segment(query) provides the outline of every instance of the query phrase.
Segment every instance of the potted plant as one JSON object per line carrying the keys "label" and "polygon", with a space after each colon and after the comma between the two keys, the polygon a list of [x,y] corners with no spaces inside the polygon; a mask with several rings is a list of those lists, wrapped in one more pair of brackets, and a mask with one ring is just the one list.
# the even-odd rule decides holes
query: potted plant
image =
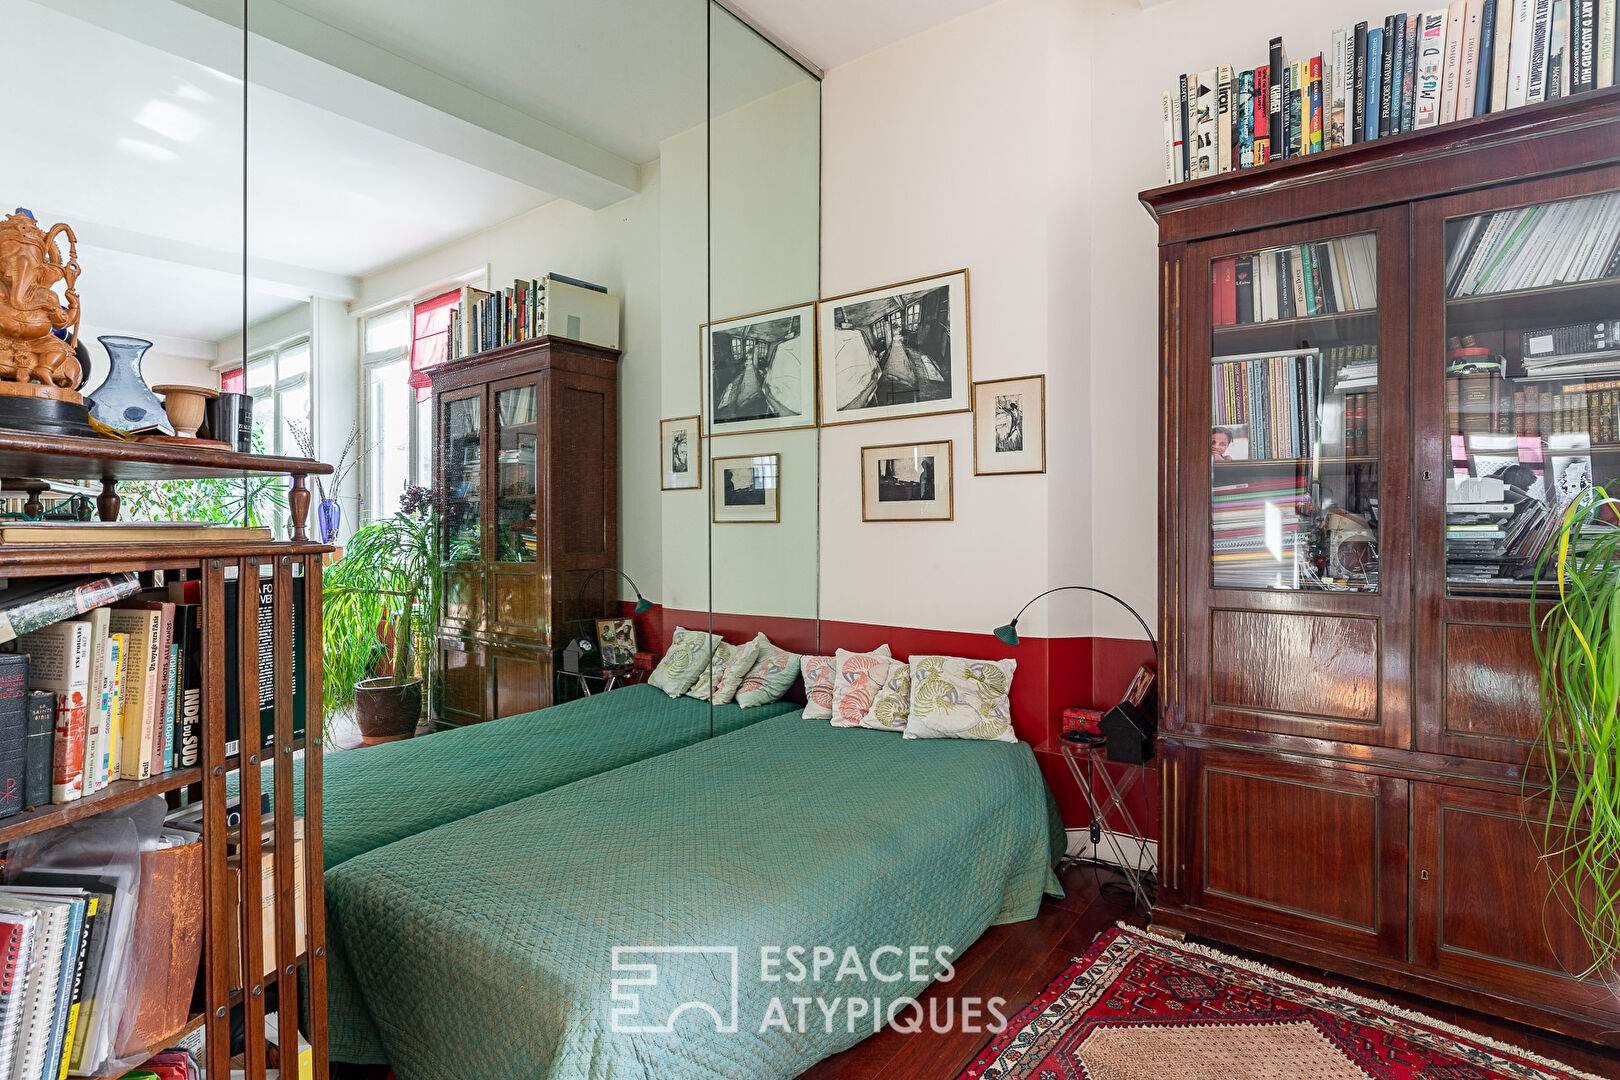
{"label": "potted plant", "polygon": [[429,669],[431,624],[439,602],[439,571],[434,553],[435,525],[426,488],[407,488],[399,512],[387,519],[372,522],[354,533],[340,558],[330,565],[323,582],[324,692],[329,706],[339,709],[352,706],[362,735],[368,743],[412,735],[422,714],[423,682]]}
{"label": "potted plant", "polygon": [[[1592,965],[1583,975],[1620,973],[1620,715],[1620,529],[1613,524],[1620,504],[1601,488],[1587,488],[1570,503],[1551,542],[1539,558],[1532,598],[1533,641],[1540,674],[1543,721],[1537,757],[1545,760],[1546,790],[1525,792],[1538,808],[1533,814],[1557,905],[1573,915],[1592,954]],[[1541,579],[1549,563],[1555,568],[1556,598],[1547,598]]]}

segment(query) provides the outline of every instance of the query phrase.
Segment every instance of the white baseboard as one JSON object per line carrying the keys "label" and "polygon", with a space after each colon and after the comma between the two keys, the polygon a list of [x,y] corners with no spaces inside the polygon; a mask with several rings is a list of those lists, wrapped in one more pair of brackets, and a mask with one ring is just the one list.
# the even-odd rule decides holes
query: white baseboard
{"label": "white baseboard", "polygon": [[1106,830],[1099,844],[1093,847],[1088,829],[1067,829],[1067,854],[1072,858],[1091,859],[1111,865],[1117,865],[1121,862],[1109,837],[1118,842],[1118,847],[1133,866],[1140,866],[1145,869],[1157,866],[1158,846],[1156,841],[1139,839],[1129,835]]}

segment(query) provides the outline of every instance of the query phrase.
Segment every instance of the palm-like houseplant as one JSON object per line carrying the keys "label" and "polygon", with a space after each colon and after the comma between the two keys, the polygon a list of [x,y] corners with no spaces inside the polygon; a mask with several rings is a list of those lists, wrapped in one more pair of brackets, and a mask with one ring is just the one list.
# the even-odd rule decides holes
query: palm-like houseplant
{"label": "palm-like houseplant", "polygon": [[354,709],[363,734],[370,739],[409,735],[420,718],[423,684],[429,675],[431,626],[440,600],[440,577],[435,549],[435,521],[426,489],[411,487],[401,499],[401,510],[390,518],[373,522],[356,531],[323,580],[324,694],[330,710]]}
{"label": "palm-like houseplant", "polygon": [[[1537,756],[1545,765],[1545,789],[1526,789],[1552,883],[1552,899],[1574,918],[1593,956],[1586,975],[1620,976],[1620,716],[1620,531],[1612,523],[1620,504],[1601,488],[1588,488],[1569,504],[1552,542],[1540,557],[1532,598],[1534,646],[1540,672],[1543,721]],[[1555,569],[1556,598],[1546,597],[1542,576],[1549,563]]]}

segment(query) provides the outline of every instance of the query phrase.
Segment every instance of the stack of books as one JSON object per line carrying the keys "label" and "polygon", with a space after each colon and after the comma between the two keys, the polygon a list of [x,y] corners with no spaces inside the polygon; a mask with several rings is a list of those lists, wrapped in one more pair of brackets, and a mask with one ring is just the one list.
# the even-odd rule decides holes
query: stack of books
{"label": "stack of books", "polygon": [[1558,522],[1541,499],[1531,497],[1528,491],[1495,477],[1467,477],[1448,479],[1446,512],[1447,578],[1449,582],[1487,585],[1511,584],[1532,577],[1537,559]]}
{"label": "stack of books", "polygon": [[1620,275],[1620,193],[1607,193],[1476,215],[1465,220],[1447,248],[1446,296],[1456,298],[1591,281]]}
{"label": "stack of books", "polygon": [[1301,244],[1215,260],[1212,264],[1212,319],[1216,328],[1369,310],[1377,307],[1376,237],[1371,233],[1313,243]]}
{"label": "stack of books", "polygon": [[1553,379],[1574,376],[1603,376],[1620,372],[1620,320],[1606,320],[1524,331],[1520,338],[1522,363],[1528,378]]}
{"label": "stack of books", "polygon": [[1334,391],[1341,393],[1355,390],[1376,389],[1378,385],[1379,352],[1377,343],[1363,343],[1355,345],[1345,345],[1330,347],[1326,354],[1326,363],[1335,372]]}
{"label": "stack of books", "polygon": [[492,349],[554,335],[611,348],[618,348],[619,299],[608,295],[605,287],[555,273],[538,279],[516,279],[512,287],[493,292],[464,285],[457,308],[451,311],[446,359],[456,359]]}
{"label": "stack of books", "polygon": [[1297,588],[1300,581],[1300,554],[1312,523],[1307,481],[1303,471],[1280,477],[1260,477],[1213,486],[1211,507],[1213,582],[1217,587],[1246,588]]}
{"label": "stack of books", "polygon": [[1313,349],[1281,354],[1218,359],[1213,366],[1212,409],[1215,427],[1227,431],[1228,441],[1225,457],[1231,460],[1290,460],[1315,456],[1318,434],[1318,420],[1321,391],[1321,352]]}
{"label": "stack of books", "polygon": [[1333,31],[1329,50],[1290,61],[1281,36],[1270,39],[1268,62],[1249,69],[1225,65],[1177,76],[1175,86],[1162,95],[1165,183],[1203,178],[1610,86],[1616,82],[1615,48],[1616,0],[1457,0],[1428,12],[1394,14]]}

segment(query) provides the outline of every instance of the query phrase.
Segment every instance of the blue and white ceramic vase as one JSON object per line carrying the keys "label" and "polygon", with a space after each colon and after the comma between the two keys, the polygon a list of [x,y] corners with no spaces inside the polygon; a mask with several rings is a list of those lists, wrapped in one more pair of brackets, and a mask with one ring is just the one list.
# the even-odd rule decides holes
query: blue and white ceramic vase
{"label": "blue and white ceramic vase", "polygon": [[333,544],[337,538],[342,524],[341,505],[335,497],[321,500],[317,507],[316,521],[322,544]]}
{"label": "blue and white ceramic vase", "polygon": [[175,435],[162,403],[145,381],[141,369],[142,359],[152,343],[143,339],[115,336],[104,336],[97,338],[108,353],[110,366],[106,377],[87,402],[92,418],[112,429],[129,432],[157,432],[168,435]]}

